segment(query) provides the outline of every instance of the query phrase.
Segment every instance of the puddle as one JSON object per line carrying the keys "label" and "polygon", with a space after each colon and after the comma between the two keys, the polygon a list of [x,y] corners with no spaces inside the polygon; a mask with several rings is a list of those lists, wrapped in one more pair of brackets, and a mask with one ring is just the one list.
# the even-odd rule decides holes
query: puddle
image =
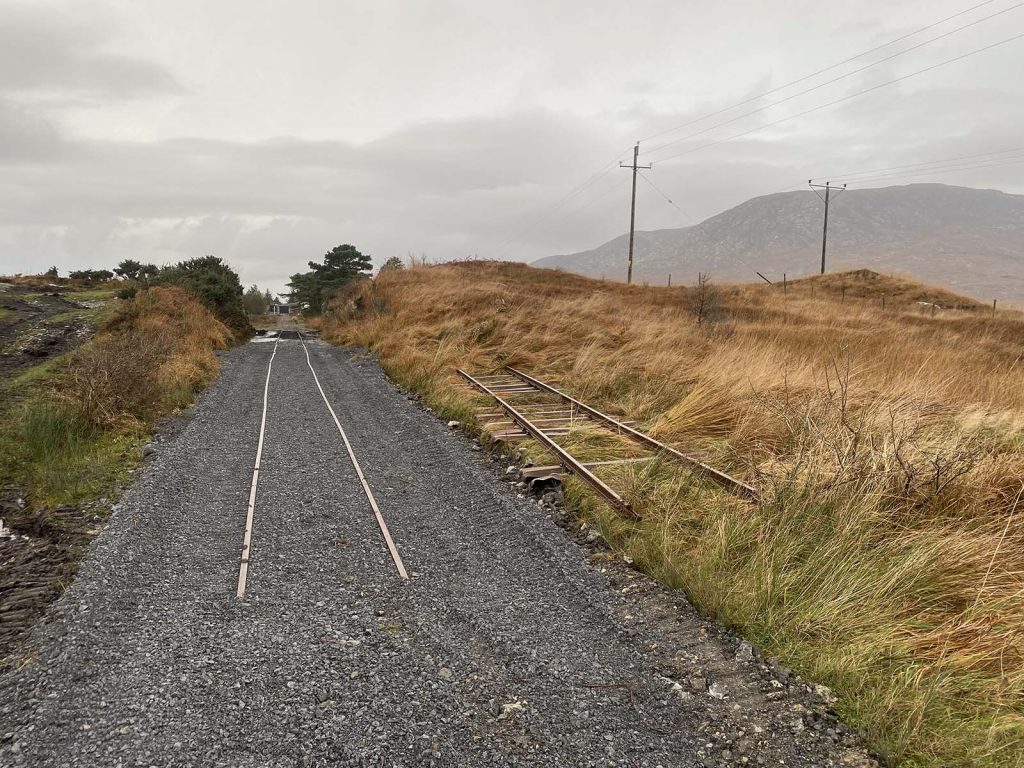
{"label": "puddle", "polygon": [[250,340],[250,343],[256,343],[275,342],[279,340],[300,340],[306,337],[306,333],[295,330],[267,330],[263,331],[257,331],[257,335]]}

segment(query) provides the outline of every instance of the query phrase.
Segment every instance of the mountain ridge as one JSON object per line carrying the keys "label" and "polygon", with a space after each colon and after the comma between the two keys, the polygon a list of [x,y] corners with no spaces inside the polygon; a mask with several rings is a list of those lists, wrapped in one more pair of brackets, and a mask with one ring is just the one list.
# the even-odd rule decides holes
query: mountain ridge
{"label": "mountain ridge", "polygon": [[[993,190],[930,183],[847,190],[831,199],[827,270],[864,269],[907,273],[927,282],[943,285],[980,299],[1024,303],[1024,196]],[[690,227],[636,232],[634,247],[634,281],[663,283],[671,273],[674,283],[694,282],[701,271],[720,281],[750,281],[758,270],[772,279],[803,276],[819,272],[823,202],[810,190],[770,194],[753,198]],[[624,234],[593,249],[534,260],[534,266],[560,268],[594,277],[624,280],[628,237]]]}

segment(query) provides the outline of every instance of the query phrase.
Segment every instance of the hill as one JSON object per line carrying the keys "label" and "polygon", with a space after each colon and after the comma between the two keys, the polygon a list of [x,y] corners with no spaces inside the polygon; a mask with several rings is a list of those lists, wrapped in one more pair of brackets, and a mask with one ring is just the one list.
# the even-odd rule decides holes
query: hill
{"label": "hill", "polygon": [[[996,299],[1024,305],[1024,196],[939,184],[914,184],[876,189],[850,189],[833,198],[830,208],[828,271],[863,268],[879,271],[908,273],[930,283],[940,284],[985,301]],[[664,283],[670,273],[675,283],[693,283],[699,271],[709,273],[715,281],[749,281],[760,271],[772,279],[812,274],[819,270],[823,203],[811,190],[760,196],[691,227],[636,233],[634,280]],[[540,259],[534,266],[559,268],[590,276],[624,280],[628,238],[625,234],[591,250]]]}
{"label": "hill", "polygon": [[[602,479],[625,493],[641,521],[617,520],[570,478],[564,490],[580,522],[594,526],[621,556],[671,586],[682,588],[700,610],[726,623],[808,679],[830,686],[847,721],[863,730],[888,764],[937,768],[1024,765],[1024,722],[1020,715],[1024,650],[1024,524],[1016,509],[1024,484],[1024,316],[904,280],[864,271],[805,278],[786,286],[716,285],[697,312],[696,288],[631,286],[517,264],[468,262],[386,271],[340,298],[323,321],[323,333],[333,340],[372,348],[393,380],[418,393],[438,414],[473,428],[476,397],[460,384],[455,368],[489,374],[508,364],[524,369],[758,487],[761,502],[755,507],[674,466],[621,464],[600,469]],[[608,448],[582,425],[560,440],[584,461],[606,460]],[[520,443],[537,464],[552,463],[537,443]]]}

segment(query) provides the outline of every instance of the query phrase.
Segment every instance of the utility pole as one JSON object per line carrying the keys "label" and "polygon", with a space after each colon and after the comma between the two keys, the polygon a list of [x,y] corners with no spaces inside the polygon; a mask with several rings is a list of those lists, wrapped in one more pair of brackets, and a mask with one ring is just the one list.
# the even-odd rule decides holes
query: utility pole
{"label": "utility pole", "polygon": [[[813,179],[808,179],[809,187],[825,202],[822,244],[821,265],[821,274],[825,274],[828,218],[830,195],[830,191],[836,191],[837,195],[847,188],[845,183],[840,187],[836,186],[834,187],[828,182],[824,185],[819,185],[813,184]],[[824,199],[818,192],[819,189],[825,189],[825,194]]]}
{"label": "utility pole", "polygon": [[632,277],[634,246],[635,219],[636,197],[636,183],[638,170],[643,169],[651,169],[652,165],[642,166],[638,166],[639,142],[636,142],[634,149],[634,155],[632,165],[626,165],[620,162],[620,168],[632,168],[632,185],[631,206],[630,227],[628,257],[627,276],[627,284],[631,284]]}

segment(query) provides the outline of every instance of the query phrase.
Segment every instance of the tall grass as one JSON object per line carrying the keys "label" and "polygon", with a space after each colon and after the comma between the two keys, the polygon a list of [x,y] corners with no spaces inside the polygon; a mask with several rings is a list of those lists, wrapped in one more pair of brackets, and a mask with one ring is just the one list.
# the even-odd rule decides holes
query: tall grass
{"label": "tall grass", "polygon": [[0,435],[0,470],[6,482],[27,495],[30,512],[46,513],[47,508],[84,502],[113,489],[134,462],[131,456],[155,419],[186,403],[215,376],[218,366],[213,350],[225,347],[231,337],[227,329],[196,301],[178,288],[162,287],[146,290],[123,304],[94,339],[36,377],[23,377],[4,389],[3,396],[14,404],[6,408]]}
{"label": "tall grass", "polygon": [[[684,589],[700,609],[738,629],[803,673],[834,688],[846,719],[865,729],[873,746],[894,766],[1024,766],[1024,526],[1020,508],[1024,491],[1024,318],[1017,312],[998,313],[948,292],[864,271],[789,283],[785,294],[775,286],[721,286],[719,322],[698,324],[689,310],[692,290],[627,287],[519,265],[466,263],[394,271],[338,299],[323,328],[328,338],[375,349],[392,378],[417,391],[448,417],[469,420],[475,399],[453,376],[456,366],[487,373],[509,363],[555,381],[603,409],[635,420],[662,440],[696,453],[760,486],[763,502],[755,508],[678,469],[657,463],[622,465],[601,470],[644,516],[638,524],[617,520],[583,488],[569,482],[569,497],[613,542],[666,584]],[[574,450],[585,458],[605,458],[616,449],[575,434]]]}

